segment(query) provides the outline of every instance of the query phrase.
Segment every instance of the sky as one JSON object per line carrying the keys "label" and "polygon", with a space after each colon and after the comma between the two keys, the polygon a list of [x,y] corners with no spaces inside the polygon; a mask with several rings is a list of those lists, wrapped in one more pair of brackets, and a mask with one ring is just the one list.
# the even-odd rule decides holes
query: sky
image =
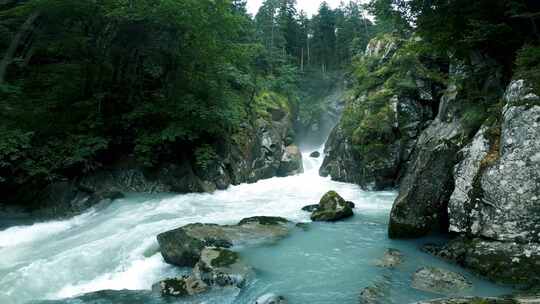
{"label": "sky", "polygon": [[[310,16],[317,12],[319,7],[323,0],[297,0],[297,7],[298,11],[303,10]],[[257,12],[263,0],[248,0],[248,11],[254,16]],[[332,8],[337,8],[342,0],[325,0]]]}

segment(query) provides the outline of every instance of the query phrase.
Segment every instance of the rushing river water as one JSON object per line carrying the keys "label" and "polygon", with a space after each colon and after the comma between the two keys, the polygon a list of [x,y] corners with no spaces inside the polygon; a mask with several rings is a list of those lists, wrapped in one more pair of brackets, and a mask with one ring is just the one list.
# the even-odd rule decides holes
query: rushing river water
{"label": "rushing river water", "polygon": [[[270,292],[286,296],[291,304],[318,303],[357,303],[361,289],[375,283],[384,291],[385,303],[407,303],[440,296],[417,291],[409,287],[411,274],[420,266],[431,265],[459,271],[472,281],[475,287],[469,294],[482,295],[504,294],[509,290],[486,283],[463,271],[420,252],[417,248],[424,242],[438,240],[394,241],[387,238],[387,219],[396,192],[365,192],[355,185],[335,182],[318,176],[318,169],[323,159],[310,158],[306,152],[304,158],[305,173],[297,176],[264,180],[254,184],[245,184],[211,194],[165,195],[149,195],[133,194],[106,206],[100,206],[86,213],[68,220],[13,227],[0,231],[0,304],[15,304],[46,300],[55,303],[227,303],[251,304],[258,296]],[[241,254],[256,270],[256,277],[242,290],[219,290],[204,296],[187,300],[163,300],[148,292],[152,284],[164,278],[178,275],[187,271],[166,264],[158,251],[156,237],[158,233],[193,222],[229,224],[246,217],[261,215],[285,217],[295,222],[309,222],[309,214],[300,210],[303,205],[316,203],[327,190],[335,190],[345,198],[356,203],[355,218],[337,223],[312,223],[305,229],[295,229],[289,237],[275,244],[240,249]],[[374,261],[382,256],[386,248],[398,248],[405,254],[406,263],[394,270],[376,267]],[[116,290],[96,293],[101,290]]]}

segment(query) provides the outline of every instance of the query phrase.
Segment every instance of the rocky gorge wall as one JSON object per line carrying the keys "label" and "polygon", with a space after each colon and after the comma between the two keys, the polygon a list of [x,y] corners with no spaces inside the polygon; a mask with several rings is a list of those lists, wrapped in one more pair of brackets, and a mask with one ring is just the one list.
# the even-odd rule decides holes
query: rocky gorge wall
{"label": "rocky gorge wall", "polygon": [[[433,79],[418,77],[417,70],[405,67],[412,80],[412,90],[401,90],[382,69],[390,69],[393,62],[398,61],[408,43],[379,38],[370,43],[364,57],[378,60],[377,66],[368,71],[385,80],[368,90],[360,84],[354,99],[349,101],[342,121],[334,130],[325,150],[326,158],[320,174],[330,175],[333,179],[357,183],[366,188],[380,189],[399,185],[399,194],[392,208],[389,225],[389,237],[394,238],[415,238],[438,232],[450,232],[455,238],[442,248],[428,247],[427,251],[443,258],[453,261],[495,281],[506,283],[537,284],[540,270],[540,153],[540,100],[524,79],[515,79],[508,84],[500,64],[479,53],[471,54],[467,62],[449,61],[447,73],[447,79],[442,86]],[[352,113],[358,130],[347,131],[347,115]],[[367,106],[374,103],[375,95],[382,95],[377,108]],[[359,76],[359,82],[371,79]],[[371,135],[358,138],[367,131]]]}
{"label": "rocky gorge wall", "polygon": [[253,120],[242,125],[242,129],[228,137],[212,145],[212,153],[203,164],[196,156],[188,153],[178,155],[177,159],[164,162],[152,168],[144,167],[127,155],[123,161],[114,163],[91,173],[82,175],[73,180],[52,183],[42,188],[23,190],[21,195],[16,198],[23,202],[30,202],[33,214],[40,217],[51,218],[73,216],[102,201],[108,201],[123,197],[124,193],[136,192],[141,193],[178,193],[209,192],[226,189],[231,185],[237,185],[243,183],[253,183],[259,180],[279,176],[293,175],[303,172],[302,157],[299,149],[294,143],[294,113],[290,110],[290,106],[283,97],[271,92],[264,92],[257,97],[258,109]]}

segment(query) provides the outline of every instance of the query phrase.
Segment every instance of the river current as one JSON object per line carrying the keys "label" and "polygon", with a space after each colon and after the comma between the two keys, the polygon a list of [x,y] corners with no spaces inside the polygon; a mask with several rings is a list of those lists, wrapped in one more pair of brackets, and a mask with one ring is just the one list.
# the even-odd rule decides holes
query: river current
{"label": "river current", "polygon": [[[411,241],[394,241],[387,238],[388,215],[397,193],[392,191],[380,192],[363,191],[357,185],[335,182],[317,175],[323,158],[309,158],[309,151],[304,152],[305,174],[283,178],[274,178],[251,184],[244,184],[211,194],[163,195],[131,194],[108,205],[98,206],[81,215],[65,220],[10,227],[0,232],[0,304],[42,303],[221,303],[253,304],[256,298],[266,293],[275,293],[285,296],[291,304],[359,303],[359,294],[364,287],[375,285],[381,290],[384,303],[408,303],[442,296],[413,290],[410,286],[410,279],[413,272],[421,266],[436,266],[460,272],[474,283],[474,288],[465,295],[498,295],[511,291],[483,281],[463,270],[422,253],[419,248],[423,243],[442,241],[436,238]],[[231,224],[250,216],[281,216],[296,222],[310,222],[309,213],[301,211],[301,207],[318,202],[321,196],[329,190],[335,190],[346,199],[356,203],[355,215],[352,219],[336,223],[311,223],[304,229],[295,229],[289,237],[277,243],[239,249],[241,256],[256,269],[256,277],[242,290],[231,289],[218,290],[206,295],[186,300],[164,300],[150,293],[152,284],[162,279],[179,275],[188,271],[165,264],[158,250],[156,234],[190,223],[200,222],[205,223]],[[389,248],[396,248],[404,253],[406,263],[393,270],[376,267],[375,262]]]}

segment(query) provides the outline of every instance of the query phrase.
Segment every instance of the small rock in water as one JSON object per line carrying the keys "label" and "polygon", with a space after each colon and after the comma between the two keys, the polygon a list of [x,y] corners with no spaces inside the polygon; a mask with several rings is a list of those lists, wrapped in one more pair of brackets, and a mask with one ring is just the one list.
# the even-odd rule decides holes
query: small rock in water
{"label": "small rock in water", "polygon": [[350,217],[354,215],[353,211],[354,203],[345,201],[339,194],[334,191],[330,191],[321,198],[319,204],[319,208],[311,214],[311,219],[314,221],[336,221]]}
{"label": "small rock in water", "polygon": [[255,302],[254,304],[286,304],[288,303],[286,299],[282,296],[280,296],[273,294],[267,294],[260,296]]}
{"label": "small rock in water", "polygon": [[446,295],[455,295],[455,294],[472,288],[472,284],[461,274],[439,268],[431,267],[422,267],[413,274],[412,283],[412,287],[419,290]]}
{"label": "small rock in water", "polygon": [[377,261],[376,266],[380,267],[389,268],[394,268],[403,263],[403,255],[400,250],[389,248],[391,249],[387,249],[384,255],[381,259]]}
{"label": "small rock in water", "polygon": [[320,152],[316,151],[312,152],[310,155],[310,157],[315,158],[319,158],[321,156]]}
{"label": "small rock in water", "polygon": [[152,286],[152,291],[156,292],[163,296],[168,296],[181,297],[194,295],[202,293],[208,291],[208,285],[201,280],[192,276],[184,276],[177,278],[167,279],[157,283]]}
{"label": "small rock in water", "polygon": [[391,288],[391,277],[387,276],[384,276],[379,278],[371,285],[363,289],[360,294],[359,301],[360,304],[383,304],[388,303],[388,298],[389,292]]}
{"label": "small rock in water", "polygon": [[311,205],[308,205],[303,207],[301,210],[308,212],[313,212],[319,209],[319,204],[315,204]]}

